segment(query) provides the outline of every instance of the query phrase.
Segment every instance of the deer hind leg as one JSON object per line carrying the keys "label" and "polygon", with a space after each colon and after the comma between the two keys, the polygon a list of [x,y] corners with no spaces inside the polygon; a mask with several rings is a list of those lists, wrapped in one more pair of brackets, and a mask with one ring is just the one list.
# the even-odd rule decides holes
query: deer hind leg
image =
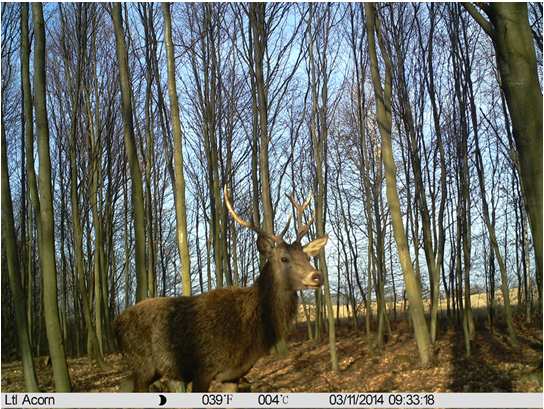
{"label": "deer hind leg", "polygon": [[211,379],[210,377],[205,375],[199,374],[195,374],[192,381],[192,392],[208,392],[210,387]]}

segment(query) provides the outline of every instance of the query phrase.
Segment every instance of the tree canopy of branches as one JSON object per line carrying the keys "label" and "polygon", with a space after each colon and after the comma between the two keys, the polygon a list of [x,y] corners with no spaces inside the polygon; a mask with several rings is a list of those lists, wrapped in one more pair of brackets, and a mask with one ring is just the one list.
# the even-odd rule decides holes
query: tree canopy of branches
{"label": "tree canopy of branches", "polygon": [[[2,329],[14,334],[2,338],[3,358],[22,357],[27,390],[39,389],[32,357],[50,355],[56,391],[70,391],[71,382],[65,357],[87,355],[102,368],[115,347],[113,320],[123,309],[148,297],[194,295],[222,287],[251,287],[265,261],[258,256],[253,233],[232,222],[221,194],[225,185],[236,199],[239,216],[272,235],[285,225],[293,203],[312,192],[311,209],[298,224],[315,219],[308,237],[330,236],[327,247],[313,260],[325,279],[322,289],[301,293],[300,316],[311,340],[328,343],[331,370],[336,371],[343,358],[336,329],[343,310],[352,328],[365,332],[377,355],[390,340],[396,322],[407,319],[416,340],[421,365],[432,365],[432,347],[450,325],[462,331],[466,356],[471,356],[481,323],[474,315],[473,295],[485,292],[487,326],[504,332],[512,346],[520,341],[513,321],[517,314],[527,322],[542,318],[542,6],[524,3],[365,3],[300,4],[296,3],[32,4],[2,3],[2,259],[7,267],[2,282]],[[288,346],[283,339],[275,349],[283,353]]]}

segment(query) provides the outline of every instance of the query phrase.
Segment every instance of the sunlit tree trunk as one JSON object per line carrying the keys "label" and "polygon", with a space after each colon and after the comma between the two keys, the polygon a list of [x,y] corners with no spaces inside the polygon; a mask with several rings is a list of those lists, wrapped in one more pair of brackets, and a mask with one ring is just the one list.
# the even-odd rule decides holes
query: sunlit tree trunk
{"label": "sunlit tree trunk", "polygon": [[[213,249],[213,260],[215,268],[216,285],[219,289],[224,286],[225,277],[224,272],[225,255],[224,238],[224,229],[222,223],[224,210],[221,197],[220,163],[219,161],[220,153],[218,149],[217,138],[218,119],[217,114],[217,101],[220,90],[218,84],[219,69],[217,55],[218,30],[214,23],[215,9],[218,4],[206,3],[203,7],[188,5],[189,22],[191,33],[194,37],[195,45],[189,54],[198,100],[200,123],[203,138],[206,161],[206,169],[211,218],[210,229],[211,248]],[[201,33],[202,29],[205,34]]]}
{"label": "sunlit tree trunk", "polygon": [[28,229],[29,233],[27,276],[28,274],[27,291],[27,310],[29,331],[29,336],[32,341],[33,318],[32,309],[33,284],[35,271],[33,237],[32,230],[35,223],[38,240],[41,236],[41,226],[39,221],[40,207],[35,170],[33,124],[32,97],[29,66],[30,54],[30,50],[28,26],[28,2],[21,4],[21,76],[23,104],[25,156],[27,187],[31,205],[28,211],[29,217]]}
{"label": "sunlit tree trunk", "polygon": [[[427,54],[426,58],[428,74],[424,76],[425,78],[432,109],[433,125],[436,136],[436,142],[439,152],[440,174],[440,201],[438,215],[438,241],[436,244],[436,268],[442,271],[443,282],[446,294],[448,317],[450,310],[450,300],[443,266],[445,242],[445,230],[443,221],[446,206],[447,190],[446,178],[447,174],[444,146],[442,135],[442,130],[440,124],[440,112],[436,98],[436,89],[434,79],[433,55],[434,33],[436,23],[435,6],[431,3],[430,8],[431,17],[429,37]],[[436,342],[436,337],[438,321],[437,317],[439,298],[439,277],[433,282],[434,290],[436,294],[433,298],[431,314],[431,338],[432,342]]]}
{"label": "sunlit tree trunk", "polygon": [[[364,38],[365,30],[360,30],[360,26],[364,23],[363,4],[357,4],[351,3],[349,8],[350,16],[350,44],[353,58],[355,63],[356,93],[357,97],[356,104],[356,113],[358,137],[358,142],[357,146],[359,158],[359,183],[361,187],[368,229],[368,268],[367,287],[368,295],[366,295],[360,280],[357,267],[354,260],[355,277],[361,292],[366,311],[365,326],[367,337],[370,337],[372,316],[371,301],[372,277],[374,242],[374,232],[372,210],[372,203],[374,191],[371,186],[370,180],[371,170],[370,158],[372,154],[366,130],[366,114],[365,110],[366,96],[365,88],[366,64],[364,54]],[[382,181],[376,173],[373,182],[381,187]],[[350,210],[348,205],[348,215]]]}
{"label": "sunlit tree trunk", "polygon": [[504,259],[500,251],[496,235],[495,226],[491,222],[489,215],[489,210],[486,195],[486,190],[483,166],[483,162],[479,146],[478,133],[474,132],[476,148],[475,150],[476,162],[476,166],[480,189],[480,193],[483,207],[482,211],[485,224],[488,232],[491,248],[498,263],[501,276],[501,288],[503,296],[504,308],[508,334],[510,341],[513,345],[517,345],[518,341],[516,335],[513,325],[510,301],[510,291],[508,281],[508,275]]}
{"label": "sunlit tree trunk", "polygon": [[454,95],[455,99],[453,129],[456,134],[455,155],[457,170],[456,178],[458,203],[456,208],[457,228],[456,274],[458,281],[458,300],[462,317],[463,332],[465,339],[465,352],[468,357],[471,353],[471,342],[474,338],[475,328],[471,302],[471,282],[470,278],[471,262],[471,212],[470,177],[468,141],[469,137],[467,95],[467,81],[464,65],[463,43],[462,41],[466,23],[459,14],[457,5],[448,5],[450,30],[450,53],[452,60]]}
{"label": "sunlit tree trunk", "polygon": [[68,392],[71,388],[59,318],[57,294],[57,273],[55,257],[54,220],[51,179],[51,165],[49,145],[49,135],[46,99],[45,50],[45,28],[43,16],[43,7],[41,3],[32,3],[32,11],[35,37],[34,66],[35,109],[38,140],[40,210],[41,236],[39,240],[40,260],[43,276],[44,300],[44,308],[47,336],[52,365],[56,391],[61,392]]}
{"label": "sunlit tree trunk", "polygon": [[500,85],[505,94],[512,122],[513,134],[519,158],[521,182],[530,223],[536,259],[536,272],[539,302],[542,306],[542,227],[542,208],[543,204],[542,181],[542,142],[543,138],[542,115],[542,95],[539,83],[533,38],[529,24],[527,3],[490,3],[481,6],[489,20],[485,19],[471,3],[465,3],[465,7],[493,41],[501,80]]}
{"label": "sunlit tree trunk", "polygon": [[175,197],[177,242],[182,266],[182,275],[183,295],[191,295],[190,261],[190,257],[187,233],[187,225],[185,191],[184,162],[181,123],[180,119],[175,77],[174,50],[172,38],[172,34],[170,6],[168,3],[162,3],[162,7],[165,27],[165,41],[167,56],[168,90],[170,99],[172,122],[172,132],[174,143],[174,149]]}
{"label": "sunlit tree trunk", "polygon": [[[79,26],[78,39],[79,46],[78,53],[75,83],[71,82],[73,88],[72,93],[72,105],[69,150],[70,188],[70,193],[74,255],[74,261],[76,273],[77,284],[81,298],[81,302],[83,309],[83,316],[90,348],[87,352],[90,358],[94,360],[100,367],[104,367],[104,362],[95,329],[92,319],[85,277],[85,272],[83,250],[83,234],[80,211],[78,192],[77,157],[76,153],[77,147],[77,131],[79,118],[81,78],[84,64],[83,57],[83,53],[86,48],[87,31],[86,28],[87,23],[86,14],[80,7],[78,10],[77,21]],[[66,65],[69,62],[65,60]]]}
{"label": "sunlit tree trunk", "polygon": [[[396,72],[397,72],[396,78],[399,90],[398,94],[400,110],[400,115],[404,124],[405,131],[407,135],[407,139],[415,185],[415,197],[421,217],[423,238],[423,244],[431,287],[431,324],[430,328],[431,342],[435,342],[437,334],[440,274],[440,254],[441,246],[437,243],[433,243],[431,218],[427,200],[420,154],[418,147],[422,144],[418,137],[408,90],[405,71],[405,54],[403,50],[406,46],[403,42],[403,39],[393,35],[394,41],[394,45],[397,56]],[[398,23],[402,25],[406,23],[401,12],[399,10],[400,16]],[[444,168],[441,172],[445,172]]]}
{"label": "sunlit tree trunk", "polygon": [[151,34],[153,23],[154,8],[153,4],[141,3],[136,7],[144,30],[145,64],[145,77],[144,130],[146,138],[145,149],[142,146],[142,152],[145,158],[144,164],[145,198],[144,206],[146,217],[146,236],[147,247],[146,267],[148,278],[148,296],[152,298],[156,296],[157,292],[157,231],[156,226],[157,218],[156,205],[159,199],[157,192],[153,193],[155,178],[153,174],[155,170],[155,117],[153,111],[153,85],[155,81],[155,73],[153,59],[153,50],[155,46],[155,40]]}
{"label": "sunlit tree trunk", "polygon": [[269,233],[273,233],[274,227],[274,218],[270,191],[271,189],[269,171],[269,159],[268,108],[268,92],[265,84],[264,61],[267,45],[267,34],[265,24],[265,15],[266,3],[250,3],[249,8],[249,25],[251,30],[253,45],[253,62],[255,87],[256,95],[256,110],[259,138],[259,171],[261,191],[261,198],[263,206],[263,230]]}
{"label": "sunlit tree trunk", "polygon": [[137,302],[147,298],[148,294],[148,281],[145,263],[145,217],[143,193],[142,176],[138,159],[134,131],[132,102],[131,99],[131,88],[128,64],[128,55],[125,43],[124,33],[122,24],[121,7],[121,3],[112,3],[112,17],[116,41],[116,49],[119,71],[124,129],[125,148],[127,153],[131,177],[132,189],[132,201],[134,217],[135,247],[135,259],[137,283],[136,296]]}
{"label": "sunlit tree trunk", "polygon": [[[414,327],[416,340],[422,365],[426,366],[430,364],[431,356],[430,338],[425,319],[420,287],[418,283],[412,266],[404,227],[401,216],[399,199],[396,180],[396,167],[393,156],[391,138],[391,100],[392,96],[391,77],[392,68],[388,52],[382,41],[379,20],[376,14],[374,4],[365,3],[365,12],[371,68],[372,79],[376,98],[377,119],[382,139],[382,157],[384,165],[387,191],[387,198],[390,210],[394,234],[401,265],[404,275],[406,290],[410,306],[410,313]],[[385,80],[383,88],[381,83],[375,41],[375,35],[378,39],[385,65]]]}
{"label": "sunlit tree trunk", "polygon": [[[325,235],[327,187],[326,183],[327,169],[327,149],[329,133],[328,126],[328,79],[329,71],[327,55],[331,20],[331,5],[326,5],[322,11],[316,12],[316,5],[310,4],[308,20],[308,62],[310,73],[309,81],[311,97],[311,110],[310,129],[313,151],[313,160],[315,164],[315,179],[314,183],[316,188],[315,200],[316,234],[318,238]],[[319,261],[319,267],[324,279],[323,298],[327,313],[330,357],[332,370],[338,372],[338,361],[336,347],[336,332],[326,257],[324,251],[321,251],[318,257]],[[322,57],[318,60],[315,56],[317,46],[315,40],[316,36],[320,38],[322,46]],[[318,74],[320,78],[320,89],[318,89]]]}
{"label": "sunlit tree trunk", "polygon": [[123,168],[123,206],[124,212],[123,216],[124,226],[124,267],[123,271],[124,279],[124,305],[125,309],[129,307],[130,295],[130,271],[131,249],[130,245],[132,237],[132,230],[129,223],[129,207],[126,168]]}

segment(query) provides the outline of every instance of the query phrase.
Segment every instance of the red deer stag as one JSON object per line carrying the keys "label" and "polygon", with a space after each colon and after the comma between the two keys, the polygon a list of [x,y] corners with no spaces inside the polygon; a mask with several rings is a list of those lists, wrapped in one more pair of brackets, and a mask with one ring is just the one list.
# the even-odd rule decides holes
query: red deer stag
{"label": "red deer stag", "polygon": [[291,195],[290,199],[296,210],[297,232],[296,239],[291,245],[282,240],[289,224],[279,236],[267,233],[241,218],[234,210],[225,186],[224,197],[228,211],[236,222],[257,232],[257,250],[267,260],[253,286],[248,288],[221,288],[197,296],[164,297],[145,300],[125,310],[115,321],[115,329],[119,345],[132,372],[133,390],[138,391],[148,391],[151,384],[160,378],[192,382],[192,392],[207,392],[212,381],[219,382],[222,390],[236,390],[238,382],[253,366],[258,359],[266,354],[281,339],[285,337],[297,311],[297,290],[322,286],[322,276],[310,263],[310,257],[318,254],[329,238],[325,235],[303,246],[299,242],[308,231],[309,224],[302,224],[302,213],[309,203],[310,197],[300,206]]}

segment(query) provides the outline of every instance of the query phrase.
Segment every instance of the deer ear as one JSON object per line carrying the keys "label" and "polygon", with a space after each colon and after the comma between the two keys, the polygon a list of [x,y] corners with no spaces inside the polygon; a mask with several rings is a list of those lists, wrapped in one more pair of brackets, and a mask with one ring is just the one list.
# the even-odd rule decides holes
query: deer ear
{"label": "deer ear", "polygon": [[325,235],[307,244],[303,247],[303,251],[309,256],[315,256],[319,254],[320,250],[324,247],[328,240],[328,235]]}
{"label": "deer ear", "polygon": [[269,236],[265,234],[259,234],[257,240],[257,247],[259,252],[264,256],[268,258],[272,253],[275,247],[276,243],[273,237]]}

